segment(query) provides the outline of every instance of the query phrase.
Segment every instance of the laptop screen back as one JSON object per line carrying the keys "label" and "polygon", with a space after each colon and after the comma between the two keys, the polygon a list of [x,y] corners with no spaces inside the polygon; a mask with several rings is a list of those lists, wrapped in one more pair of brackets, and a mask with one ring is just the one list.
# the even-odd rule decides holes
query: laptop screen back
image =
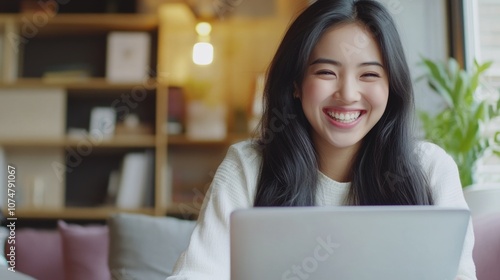
{"label": "laptop screen back", "polygon": [[255,208],[235,211],[231,216],[231,280],[275,280],[354,279],[415,280],[430,279],[442,280],[455,279],[470,215],[467,209],[438,208],[433,206],[370,206],[352,207],[340,207]]}

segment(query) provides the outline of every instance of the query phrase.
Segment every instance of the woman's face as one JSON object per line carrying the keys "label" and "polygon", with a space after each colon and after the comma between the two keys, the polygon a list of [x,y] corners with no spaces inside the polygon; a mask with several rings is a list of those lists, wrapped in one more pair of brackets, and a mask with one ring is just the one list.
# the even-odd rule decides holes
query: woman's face
{"label": "woman's face", "polygon": [[316,144],[329,144],[336,148],[358,148],[363,138],[374,126],[380,119],[384,112],[387,104],[389,93],[388,78],[379,48],[375,40],[359,24],[352,23],[328,29],[313,50],[306,71],[301,90],[298,94],[301,100],[304,113],[313,128],[313,139]]}

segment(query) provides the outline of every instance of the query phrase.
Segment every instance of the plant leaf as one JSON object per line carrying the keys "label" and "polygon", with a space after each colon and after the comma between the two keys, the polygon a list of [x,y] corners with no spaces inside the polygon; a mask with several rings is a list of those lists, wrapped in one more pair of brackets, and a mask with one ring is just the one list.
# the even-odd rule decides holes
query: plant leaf
{"label": "plant leaf", "polygon": [[423,62],[427,69],[428,74],[427,75],[428,81],[432,89],[440,95],[445,101],[449,107],[453,107],[453,100],[450,94],[451,90],[449,84],[449,79],[446,77],[444,67],[433,62],[433,61],[424,58]]}

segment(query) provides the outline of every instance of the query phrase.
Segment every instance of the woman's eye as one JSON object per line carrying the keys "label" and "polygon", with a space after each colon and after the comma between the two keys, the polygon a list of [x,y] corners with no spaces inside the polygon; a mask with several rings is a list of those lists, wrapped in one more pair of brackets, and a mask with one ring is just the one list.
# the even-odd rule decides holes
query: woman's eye
{"label": "woman's eye", "polygon": [[362,75],[362,77],[366,77],[370,78],[373,77],[377,77],[377,78],[381,76],[377,73],[373,73],[369,72],[371,73],[366,73]]}
{"label": "woman's eye", "polygon": [[321,71],[317,71],[316,74],[319,75],[334,75],[335,77],[335,73],[331,71],[325,70],[319,70]]}

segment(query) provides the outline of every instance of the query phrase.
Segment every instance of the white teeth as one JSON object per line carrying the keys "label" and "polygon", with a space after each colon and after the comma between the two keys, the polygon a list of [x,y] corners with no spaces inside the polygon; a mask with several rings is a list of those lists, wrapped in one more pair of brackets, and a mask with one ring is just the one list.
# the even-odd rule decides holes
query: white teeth
{"label": "white teeth", "polygon": [[328,115],[337,121],[345,123],[349,123],[354,121],[358,119],[361,114],[359,111],[358,112],[350,113],[344,113],[332,112],[328,112]]}

